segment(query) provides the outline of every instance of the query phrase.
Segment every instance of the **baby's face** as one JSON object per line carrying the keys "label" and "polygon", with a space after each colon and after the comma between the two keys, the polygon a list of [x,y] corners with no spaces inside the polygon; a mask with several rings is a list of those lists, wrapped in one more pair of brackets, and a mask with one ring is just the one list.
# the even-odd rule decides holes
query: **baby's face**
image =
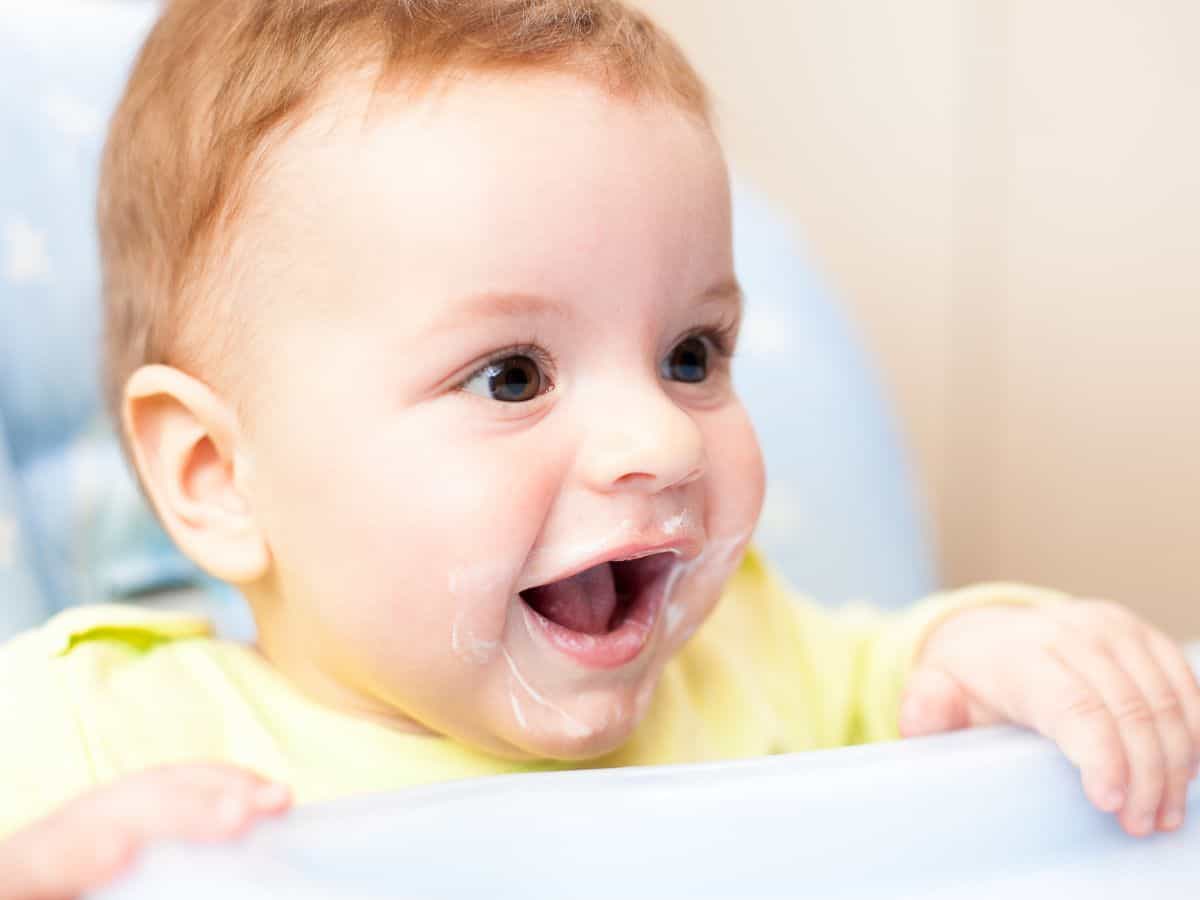
{"label": "baby's face", "polygon": [[584,759],[622,744],[645,712],[661,669],[711,611],[752,532],[762,501],[763,471],[755,436],[731,383],[728,357],[741,314],[733,267],[727,174],[719,147],[707,128],[663,103],[622,101],[568,76],[526,75],[491,80],[469,77],[443,95],[412,103],[379,96],[364,124],[365,91],[348,85],[277,149],[252,198],[236,253],[241,301],[264,309],[255,341],[259,387],[246,434],[253,508],[273,555],[272,597],[256,598],[264,649],[289,676],[350,709],[409,728],[424,728],[501,755]]}

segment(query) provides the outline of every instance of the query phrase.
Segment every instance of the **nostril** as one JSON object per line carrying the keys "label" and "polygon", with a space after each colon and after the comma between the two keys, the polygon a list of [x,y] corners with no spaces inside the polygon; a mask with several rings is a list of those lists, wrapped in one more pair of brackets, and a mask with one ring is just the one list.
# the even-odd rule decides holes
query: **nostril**
{"label": "nostril", "polygon": [[639,483],[652,482],[656,480],[654,475],[647,473],[636,472],[623,475],[618,478],[615,483],[622,486],[631,486]]}
{"label": "nostril", "polygon": [[662,477],[646,472],[629,472],[616,479],[614,485],[622,488],[651,490],[659,491],[688,484],[700,478],[703,473],[702,467],[695,467],[682,476],[676,478]]}
{"label": "nostril", "polygon": [[645,408],[639,403],[629,403],[609,417],[581,446],[581,469],[586,479],[598,490],[658,491],[697,479],[706,468],[705,434],[692,416],[677,406]]}

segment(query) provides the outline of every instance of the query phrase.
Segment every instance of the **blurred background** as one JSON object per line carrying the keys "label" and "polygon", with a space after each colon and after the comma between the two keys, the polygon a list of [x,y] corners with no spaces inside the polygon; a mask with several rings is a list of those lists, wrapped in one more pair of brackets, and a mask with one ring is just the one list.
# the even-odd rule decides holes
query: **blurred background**
{"label": "blurred background", "polygon": [[1020,579],[1124,601],[1180,637],[1200,637],[1200,118],[1198,112],[1200,4],[1190,0],[892,0],[637,0],[672,31],[715,90],[723,138],[734,166],[786,212],[878,361],[924,486],[944,580],[952,585],[989,578]]}

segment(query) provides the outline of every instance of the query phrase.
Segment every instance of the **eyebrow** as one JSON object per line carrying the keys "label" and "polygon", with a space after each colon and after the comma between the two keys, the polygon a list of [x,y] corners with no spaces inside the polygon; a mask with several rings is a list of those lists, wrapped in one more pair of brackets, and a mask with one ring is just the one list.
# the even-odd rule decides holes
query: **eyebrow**
{"label": "eyebrow", "polygon": [[457,304],[445,315],[437,319],[431,330],[439,332],[452,329],[462,323],[481,318],[536,317],[555,317],[564,318],[570,315],[567,307],[546,297],[534,294],[506,292],[486,292],[471,296]]}
{"label": "eyebrow", "polygon": [[699,298],[701,302],[709,302],[714,301],[727,303],[736,307],[740,311],[744,303],[744,293],[741,286],[735,276],[718,283],[706,290]]}
{"label": "eyebrow", "polygon": [[[470,296],[458,304],[446,315],[438,319],[433,326],[434,331],[448,330],[463,322],[479,318],[546,317],[568,318],[571,314],[569,307],[548,297],[520,292],[485,292]],[[743,292],[736,278],[730,278],[714,285],[703,292],[698,298],[699,303],[714,302],[728,303],[740,309],[743,303]]]}

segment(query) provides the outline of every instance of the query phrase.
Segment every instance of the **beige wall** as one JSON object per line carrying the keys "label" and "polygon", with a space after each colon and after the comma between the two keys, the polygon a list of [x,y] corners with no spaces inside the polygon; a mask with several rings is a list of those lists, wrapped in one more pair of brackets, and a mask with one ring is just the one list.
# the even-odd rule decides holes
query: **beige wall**
{"label": "beige wall", "polygon": [[1200,5],[1192,0],[714,0],[640,0],[679,39],[715,89],[725,143],[737,168],[789,211],[878,355],[907,427],[934,512],[948,583],[997,577],[1025,579],[1124,600],[1180,636],[1200,636],[1200,120],[1198,113]]}

